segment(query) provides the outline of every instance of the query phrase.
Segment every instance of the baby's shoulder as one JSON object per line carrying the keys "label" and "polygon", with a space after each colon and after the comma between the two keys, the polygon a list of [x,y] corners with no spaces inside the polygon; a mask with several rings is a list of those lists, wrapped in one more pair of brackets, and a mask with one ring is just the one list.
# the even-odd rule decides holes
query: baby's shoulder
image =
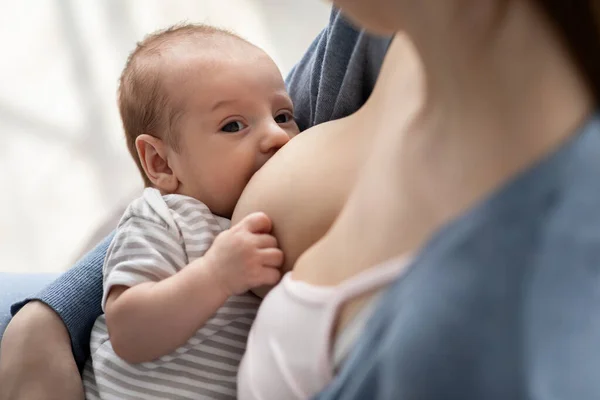
{"label": "baby's shoulder", "polygon": [[219,232],[229,228],[230,222],[228,219],[215,215],[211,211],[203,202],[193,197],[177,194],[169,194],[162,197],[170,212],[171,217],[180,228],[188,228],[188,230],[195,231],[199,229],[206,228]]}
{"label": "baby's shoulder", "polygon": [[123,228],[130,225],[143,226],[159,226],[167,229],[172,228],[176,228],[176,224],[169,206],[159,191],[153,188],[146,188],[140,197],[137,198],[129,204],[122,217],[117,228]]}
{"label": "baby's shoulder", "polygon": [[156,188],[146,188],[141,196],[130,203],[119,223],[119,228],[124,228],[132,225],[146,227],[160,227],[178,236],[197,233],[205,230],[213,232],[215,235],[224,230],[229,228],[229,220],[213,214],[205,204],[194,198],[177,194],[162,195]]}

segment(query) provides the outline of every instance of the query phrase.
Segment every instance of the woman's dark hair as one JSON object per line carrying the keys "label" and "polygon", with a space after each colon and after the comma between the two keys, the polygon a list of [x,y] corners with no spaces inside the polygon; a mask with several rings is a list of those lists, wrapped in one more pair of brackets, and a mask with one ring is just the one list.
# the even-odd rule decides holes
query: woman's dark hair
{"label": "woman's dark hair", "polygon": [[563,38],[567,47],[588,83],[595,99],[596,105],[600,105],[600,0],[536,0],[541,8],[548,15],[558,32]]}

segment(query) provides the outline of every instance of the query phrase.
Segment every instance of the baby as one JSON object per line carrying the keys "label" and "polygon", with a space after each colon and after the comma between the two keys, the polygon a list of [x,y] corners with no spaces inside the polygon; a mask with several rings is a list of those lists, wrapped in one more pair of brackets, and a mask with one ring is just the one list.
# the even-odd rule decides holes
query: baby
{"label": "baby", "polygon": [[161,399],[236,398],[236,371],[245,349],[248,332],[260,301],[249,289],[279,281],[283,255],[272,235],[270,218],[261,213],[251,214],[229,230],[229,220],[238,199],[251,176],[282,146],[299,131],[293,117],[293,107],[280,73],[273,61],[261,50],[234,34],[210,26],[184,25],[154,33],[139,43],[128,59],[120,80],[119,106],[128,146],[143,176],[146,186],[142,196],[130,204],[119,224],[104,263],[103,314],[95,323],[91,337],[91,358],[84,369],[84,384],[87,399]]}

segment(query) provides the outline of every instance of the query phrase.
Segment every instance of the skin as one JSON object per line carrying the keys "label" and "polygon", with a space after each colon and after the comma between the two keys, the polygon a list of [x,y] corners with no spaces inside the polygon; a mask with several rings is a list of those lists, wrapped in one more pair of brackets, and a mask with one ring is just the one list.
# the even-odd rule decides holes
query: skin
{"label": "skin", "polygon": [[186,42],[169,49],[167,55],[169,62],[163,64],[163,83],[171,102],[180,109],[170,131],[177,146],[170,146],[168,142],[148,135],[139,135],[136,145],[144,170],[154,186],[166,193],[176,193],[196,198],[205,203],[213,213],[229,219],[244,188],[254,173],[260,169],[272,155],[298,133],[298,128],[293,118],[293,106],[278,68],[271,59],[261,50],[236,38],[224,37],[201,40],[193,46]]}
{"label": "skin", "polygon": [[[68,332],[62,320],[51,308],[40,302],[35,301],[27,304],[11,321],[4,334],[0,349],[0,400],[33,400],[38,399],[59,400],[84,399],[83,387],[80,375],[72,353],[70,340]],[[35,351],[26,351],[33,348]]]}
{"label": "skin", "polygon": [[[305,131],[282,149],[254,176],[245,189],[232,217],[234,223],[253,212],[260,211],[267,213],[273,221],[273,233],[285,255],[282,272],[291,271],[301,255],[327,233],[343,208],[370,153],[375,137],[372,133],[374,121],[380,119],[379,112],[385,112],[398,118],[394,123],[401,123],[409,117],[420,101],[422,89],[419,78],[420,68],[411,45],[403,35],[393,40],[380,73],[381,78],[397,73],[398,86],[394,87],[387,84],[387,78],[378,81],[370,98],[365,105],[353,115],[313,127]],[[396,101],[392,107],[382,102],[378,93],[385,94]],[[402,59],[402,68],[397,67],[395,59]],[[265,287],[259,292],[264,295],[271,288]],[[400,92],[403,96],[396,96],[394,92]]]}
{"label": "skin", "polygon": [[[398,36],[388,54],[376,88],[354,126],[368,126],[374,141],[345,202],[331,226],[322,237],[303,238],[300,245],[315,241],[309,249],[292,249],[293,254],[301,254],[293,265],[292,278],[315,285],[335,285],[392,257],[416,253],[441,227],[487,197],[510,179],[556,149],[573,134],[593,109],[591,96],[577,70],[548,21],[530,1],[456,0],[443,2],[387,0],[371,1],[349,0],[336,3],[362,25],[377,27],[378,32],[405,31],[415,48],[408,68],[414,68],[411,81],[423,82],[408,106],[400,87],[409,87],[406,56],[399,51]],[[252,204],[255,191],[261,199],[274,195],[269,185],[279,173],[274,165],[255,177],[241,200]],[[368,293],[345,303],[340,309],[333,337],[352,319],[372,293]],[[278,198],[279,203],[260,207],[249,206],[233,217],[240,217],[258,208],[272,215],[274,226],[283,227],[281,205],[294,198]],[[291,233],[280,230],[276,234],[287,254],[294,245]],[[315,221],[321,219],[306,209],[300,218]],[[328,171],[328,163],[312,166],[315,170]],[[295,165],[296,159],[286,159],[286,164]],[[351,157],[340,162],[356,162]]]}

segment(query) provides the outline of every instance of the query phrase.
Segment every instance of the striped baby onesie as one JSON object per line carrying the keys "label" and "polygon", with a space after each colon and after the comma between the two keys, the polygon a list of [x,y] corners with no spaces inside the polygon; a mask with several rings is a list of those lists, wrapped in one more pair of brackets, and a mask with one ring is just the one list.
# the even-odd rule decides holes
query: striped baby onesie
{"label": "striped baby onesie", "polygon": [[[244,352],[248,333],[260,302],[254,294],[247,294],[230,297],[211,319],[184,345],[172,353],[150,362],[132,365],[119,358],[112,349],[103,314],[98,318],[92,330],[90,342],[91,357],[85,365],[83,379],[87,399],[234,399],[236,395],[236,377],[239,363]],[[103,310],[110,287],[117,285],[133,286],[141,283],[159,281],[175,274],[190,262],[204,254],[218,234],[229,227],[228,220],[212,214],[204,204],[193,198],[180,195],[161,195],[157,189],[147,188],[141,197],[131,203],[119,223],[116,233],[105,258],[103,270],[104,281],[102,305]]]}

